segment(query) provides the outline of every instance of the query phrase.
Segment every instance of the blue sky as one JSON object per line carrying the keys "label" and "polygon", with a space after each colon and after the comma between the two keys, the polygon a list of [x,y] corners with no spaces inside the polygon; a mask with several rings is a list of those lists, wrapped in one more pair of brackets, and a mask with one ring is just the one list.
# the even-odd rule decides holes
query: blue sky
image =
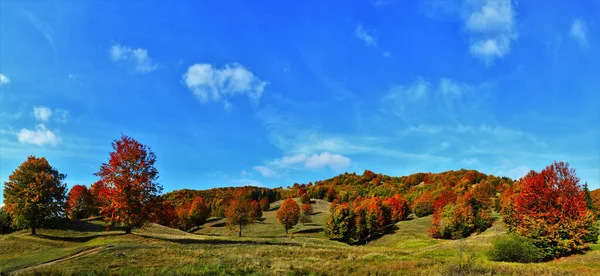
{"label": "blue sky", "polygon": [[520,178],[530,169],[539,170],[555,160],[567,161],[592,188],[600,188],[600,75],[600,1],[503,1],[499,0],[427,1],[319,1],[301,3],[210,1],[145,2],[89,1],[1,1],[0,8],[0,178],[3,182],[28,155],[44,156],[60,171],[68,175],[67,184],[92,184],[101,163],[107,161],[112,141],[124,133],[151,147],[158,157],[159,179],[167,191],[184,188],[201,189],[222,186],[254,185],[276,187],[328,178],[347,171],[361,173],[366,169],[397,176],[419,172],[476,169],[485,173]]}

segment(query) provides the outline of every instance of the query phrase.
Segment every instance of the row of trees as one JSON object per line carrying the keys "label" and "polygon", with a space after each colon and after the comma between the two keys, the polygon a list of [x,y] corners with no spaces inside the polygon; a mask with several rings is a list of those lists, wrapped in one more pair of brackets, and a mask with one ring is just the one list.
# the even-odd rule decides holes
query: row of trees
{"label": "row of trees", "polygon": [[386,226],[404,219],[408,216],[410,209],[408,201],[398,194],[386,199],[375,196],[370,198],[358,198],[351,203],[346,202],[330,205],[331,213],[326,225],[325,234],[332,239],[343,241],[349,243],[366,243],[376,235],[381,234]]}

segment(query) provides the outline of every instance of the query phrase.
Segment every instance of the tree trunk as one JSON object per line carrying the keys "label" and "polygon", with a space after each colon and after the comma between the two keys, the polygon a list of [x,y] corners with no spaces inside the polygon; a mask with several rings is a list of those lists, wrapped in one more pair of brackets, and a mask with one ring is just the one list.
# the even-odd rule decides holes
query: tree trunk
{"label": "tree trunk", "polygon": [[131,226],[126,226],[125,229],[125,233],[127,234],[131,234],[132,228]]}
{"label": "tree trunk", "polygon": [[240,223],[238,234],[238,237],[241,237],[242,235],[242,224]]}
{"label": "tree trunk", "polygon": [[288,233],[288,228],[287,223],[285,227],[286,233],[287,235]]}
{"label": "tree trunk", "polygon": [[36,235],[36,229],[35,225],[32,225],[31,228],[31,235]]}

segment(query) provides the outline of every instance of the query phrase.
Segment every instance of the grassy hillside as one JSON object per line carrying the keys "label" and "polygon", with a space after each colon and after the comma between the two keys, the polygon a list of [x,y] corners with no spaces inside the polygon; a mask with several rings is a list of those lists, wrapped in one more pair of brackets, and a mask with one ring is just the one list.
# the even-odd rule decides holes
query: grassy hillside
{"label": "grassy hillside", "polygon": [[[385,235],[363,246],[351,246],[325,238],[322,231],[328,212],[328,202],[316,200],[314,205],[313,224],[295,226],[288,237],[274,216],[281,202],[272,203],[271,210],[263,213],[264,220],[244,229],[244,237],[238,238],[236,232],[225,227],[223,219],[211,219],[208,224],[192,233],[188,233],[154,224],[142,229],[135,229],[132,234],[126,235],[119,229],[105,231],[102,221],[97,220],[74,222],[61,229],[39,229],[39,236],[31,236],[25,231],[0,236],[0,271],[19,274],[79,274],[83,273],[102,274],[206,274],[211,275],[234,274],[256,274],[260,275],[303,274],[328,275],[350,274],[363,275],[378,273],[397,274],[448,275],[462,270],[474,273],[493,273],[527,275],[550,274],[600,274],[600,245],[592,245],[593,249],[581,255],[573,256],[542,264],[491,263],[484,254],[493,238],[505,232],[502,223],[498,221],[484,233],[472,236],[460,241],[436,240],[429,237],[426,231],[430,224],[431,217],[418,218],[400,222]],[[459,261],[461,250],[464,257]]]}

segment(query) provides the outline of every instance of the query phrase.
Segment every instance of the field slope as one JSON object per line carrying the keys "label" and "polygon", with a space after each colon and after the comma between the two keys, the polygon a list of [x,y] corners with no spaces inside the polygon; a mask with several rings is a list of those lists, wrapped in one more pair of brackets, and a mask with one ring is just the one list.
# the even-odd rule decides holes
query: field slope
{"label": "field slope", "polygon": [[39,236],[31,236],[25,231],[0,236],[0,272],[12,274],[157,274],[201,274],[205,275],[242,274],[274,275],[291,274],[339,275],[344,274],[366,275],[371,274],[403,274],[446,275],[463,271],[474,274],[498,274],[532,275],[547,274],[551,275],[578,274],[600,275],[600,248],[597,244],[587,253],[540,264],[495,263],[487,260],[485,253],[493,238],[504,233],[504,227],[500,221],[495,222],[493,227],[481,234],[471,236],[461,241],[436,240],[429,237],[426,232],[432,217],[416,218],[398,223],[384,235],[364,245],[352,246],[324,238],[323,230],[329,211],[327,202],[316,199],[311,223],[294,227],[289,236],[277,222],[274,215],[282,202],[273,202],[271,210],[264,212],[263,220],[244,229],[242,238],[237,238],[237,233],[226,226],[224,219],[214,218],[201,228],[189,233],[153,224],[143,229],[135,229],[133,234],[125,235],[121,229],[105,230],[102,221],[96,220],[73,222],[61,229],[39,229]]}

